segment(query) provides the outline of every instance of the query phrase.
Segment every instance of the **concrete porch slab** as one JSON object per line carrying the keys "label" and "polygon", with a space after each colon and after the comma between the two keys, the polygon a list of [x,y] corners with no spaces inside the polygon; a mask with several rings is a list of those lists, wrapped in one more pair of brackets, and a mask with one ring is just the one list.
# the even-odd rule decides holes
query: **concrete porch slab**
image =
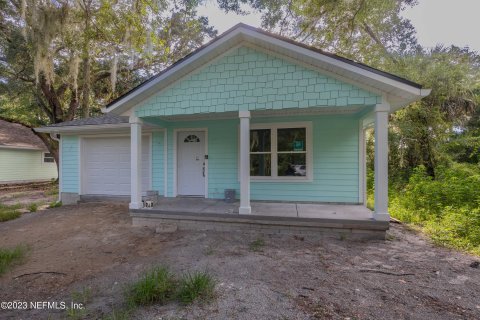
{"label": "concrete porch slab", "polygon": [[251,202],[252,212],[253,215],[269,216],[276,217],[298,217],[296,205],[295,203],[273,203],[255,202]]}
{"label": "concrete porch slab", "polygon": [[360,205],[342,205],[310,203],[252,202],[252,214],[242,215],[238,213],[239,202],[229,203],[219,200],[196,198],[162,198],[154,208],[147,208],[130,211],[133,225],[155,227],[166,223],[177,225],[179,230],[207,230],[276,233],[311,234],[325,234],[338,236],[342,238],[367,239],[384,239],[388,225],[388,221],[377,221],[372,218],[372,211]]}

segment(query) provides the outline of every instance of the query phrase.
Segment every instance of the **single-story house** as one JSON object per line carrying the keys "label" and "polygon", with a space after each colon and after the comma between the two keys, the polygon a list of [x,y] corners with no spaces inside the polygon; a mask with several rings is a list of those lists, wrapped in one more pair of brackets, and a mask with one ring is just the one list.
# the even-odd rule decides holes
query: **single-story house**
{"label": "single-story house", "polygon": [[61,136],[60,190],[63,203],[75,202],[85,195],[129,196],[132,213],[142,209],[142,195],[148,190],[155,190],[166,199],[177,197],[197,197],[223,200],[225,190],[235,190],[239,203],[236,212],[239,217],[252,214],[251,201],[339,204],[352,205],[365,204],[365,153],[364,130],[371,125],[375,127],[375,209],[368,218],[373,221],[388,221],[388,114],[428,95],[430,91],[411,81],[370,67],[243,24],[239,24],[175,63],[159,74],[111,102],[103,110],[105,116],[71,121],[37,129],[38,131],[55,133]]}
{"label": "single-story house", "polygon": [[49,152],[42,140],[29,128],[20,124],[6,121],[0,119],[0,184],[19,183],[41,181],[46,181],[57,178],[57,167],[54,158]]}

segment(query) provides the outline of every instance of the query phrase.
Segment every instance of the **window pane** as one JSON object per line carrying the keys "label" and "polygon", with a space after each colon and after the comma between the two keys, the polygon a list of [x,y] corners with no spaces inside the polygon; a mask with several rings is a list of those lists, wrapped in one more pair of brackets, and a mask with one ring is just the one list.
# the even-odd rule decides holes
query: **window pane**
{"label": "window pane", "polygon": [[269,154],[251,154],[250,157],[250,176],[271,176],[271,155]]}
{"label": "window pane", "polygon": [[271,136],[270,134],[271,130],[269,129],[261,129],[259,130],[251,130],[250,133],[250,151],[253,152],[270,152],[271,150]]}
{"label": "window pane", "polygon": [[300,154],[295,154],[278,154],[278,176],[306,176],[306,153]]}
{"label": "window pane", "polygon": [[278,151],[306,151],[306,128],[287,128],[285,129],[278,129],[277,135],[278,147]]}

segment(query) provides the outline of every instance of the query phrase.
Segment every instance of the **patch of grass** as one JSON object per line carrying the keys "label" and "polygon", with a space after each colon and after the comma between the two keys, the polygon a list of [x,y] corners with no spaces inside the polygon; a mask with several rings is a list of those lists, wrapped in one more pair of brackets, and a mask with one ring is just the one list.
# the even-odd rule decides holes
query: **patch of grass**
{"label": "patch of grass", "polygon": [[32,213],[37,211],[38,209],[38,205],[36,203],[32,203],[27,206],[27,210],[29,210],[29,212],[33,212]]}
{"label": "patch of grass", "polygon": [[0,204],[0,222],[2,222],[10,220],[15,219],[21,216],[21,213],[17,211],[20,207],[20,205],[18,205],[8,206]]}
{"label": "patch of grass", "polygon": [[49,205],[49,208],[55,208],[60,207],[62,206],[62,202],[60,201],[53,201],[55,202],[51,202]]}
{"label": "patch of grass", "polygon": [[265,241],[261,238],[259,238],[253,241],[249,244],[249,249],[254,252],[259,252],[265,245]]}
{"label": "patch of grass", "polygon": [[215,286],[215,282],[213,278],[209,273],[205,272],[197,272],[191,273],[184,274],[179,283],[179,289],[178,287],[177,297],[181,302],[185,304],[189,304],[196,300],[200,299],[206,301],[212,298],[213,296]]}
{"label": "patch of grass", "polygon": [[127,300],[130,306],[146,305],[154,303],[158,303],[162,304],[165,303],[174,297],[175,287],[175,279],[173,274],[165,267],[156,267],[144,275],[128,289]]}
{"label": "patch of grass", "polygon": [[83,319],[85,316],[87,312],[86,305],[91,302],[92,296],[92,292],[90,288],[86,287],[85,287],[81,289],[82,290],[72,292],[71,296],[73,304],[74,303],[76,304],[80,304],[84,307],[81,309],[76,309],[72,308],[67,310],[67,318],[72,320]]}
{"label": "patch of grass", "polygon": [[50,188],[44,191],[44,195],[47,196],[59,195],[58,194],[58,186],[57,184],[53,184]]}
{"label": "patch of grass", "polygon": [[27,247],[24,245],[19,245],[13,248],[0,248],[0,275],[1,275],[6,272],[9,268],[16,264],[18,264],[22,262],[25,256],[27,251]]}

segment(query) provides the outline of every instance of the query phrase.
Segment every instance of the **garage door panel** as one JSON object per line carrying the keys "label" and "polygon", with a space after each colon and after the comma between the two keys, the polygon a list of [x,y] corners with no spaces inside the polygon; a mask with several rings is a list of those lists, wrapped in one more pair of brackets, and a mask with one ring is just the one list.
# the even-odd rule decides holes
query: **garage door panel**
{"label": "garage door panel", "polygon": [[[127,137],[117,137],[113,138],[86,138],[83,140],[82,171],[82,194],[126,195],[130,195],[130,139]],[[143,191],[150,189],[150,139],[144,136],[142,140],[142,187]]]}

